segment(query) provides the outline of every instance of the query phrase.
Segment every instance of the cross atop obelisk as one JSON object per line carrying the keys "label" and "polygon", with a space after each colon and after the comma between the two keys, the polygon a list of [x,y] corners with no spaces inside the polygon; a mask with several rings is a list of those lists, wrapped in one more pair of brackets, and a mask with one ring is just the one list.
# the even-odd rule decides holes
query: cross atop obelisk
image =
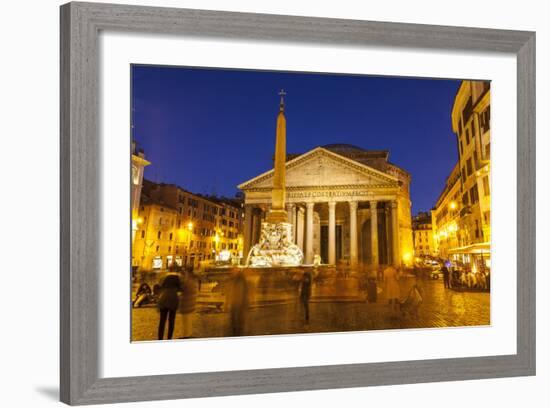
{"label": "cross atop obelisk", "polygon": [[284,96],[286,95],[286,91],[285,93],[284,89],[281,89],[278,94],[280,95],[280,111],[284,111]]}
{"label": "cross atop obelisk", "polygon": [[280,108],[277,120],[274,167],[274,172],[272,192],[272,198],[271,209],[267,216],[266,222],[274,223],[287,222],[287,214],[285,208],[285,178],[286,168],[286,118],[284,112],[284,97],[286,93],[283,88],[278,93],[280,96]]}

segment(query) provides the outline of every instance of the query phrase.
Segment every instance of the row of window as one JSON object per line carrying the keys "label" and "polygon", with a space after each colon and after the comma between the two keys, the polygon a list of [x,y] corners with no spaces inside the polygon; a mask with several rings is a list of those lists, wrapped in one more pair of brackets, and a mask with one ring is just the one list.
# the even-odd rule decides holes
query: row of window
{"label": "row of window", "polygon": [[[196,249],[201,250],[210,249],[214,249],[215,245],[212,243],[201,241],[190,241],[189,249]],[[235,243],[221,243],[220,246],[222,250],[229,249],[229,250],[238,249],[238,245]],[[175,254],[179,254],[179,250],[180,250],[179,246],[174,246]],[[156,245],[155,252],[158,253],[160,252],[160,245]],[[172,253],[172,246],[168,246],[168,253]]]}
{"label": "row of window", "polygon": [[[418,234],[417,236],[418,240],[418,242],[424,242],[422,241],[430,242],[430,237],[429,239],[428,235],[422,235]],[[431,233],[430,234],[431,236]]]}
{"label": "row of window", "polygon": [[[209,204],[203,201],[203,209],[205,213],[210,213],[215,215],[219,215],[226,216],[228,212],[230,218],[238,219],[238,212],[234,211],[227,211],[227,209],[222,207],[218,212],[218,207],[214,204]],[[198,209],[200,204],[198,200],[190,197],[187,197],[187,205],[193,208],[192,212],[196,218],[196,209]],[[178,197],[178,202],[185,205],[185,197],[181,193]],[[183,211],[183,207],[179,207],[180,215]],[[191,213],[191,209],[188,209],[188,215],[192,214]]]}
{"label": "row of window", "polygon": [[[463,194],[462,199],[462,204],[465,206],[476,204],[479,200],[479,196],[477,184],[476,184]],[[489,179],[488,174],[482,178],[482,184],[483,192],[484,196],[490,196],[490,190]]]}
{"label": "row of window", "polygon": [[[462,111],[462,120],[459,120],[459,132],[462,136],[463,130],[463,123],[467,123],[473,113],[473,105],[471,95]],[[490,129],[490,105],[484,111],[479,114],[479,123],[482,130],[484,133]],[[468,145],[470,141],[470,137],[468,129],[464,129],[466,130],[466,142]],[[475,135],[475,130],[472,125],[472,136]]]}
{"label": "row of window", "polygon": [[462,167],[461,175],[462,179],[462,182],[464,183],[466,182],[466,178],[473,174],[473,168],[472,157],[471,157],[466,160],[466,165]]}
{"label": "row of window", "polygon": [[[231,221],[228,223],[224,220],[220,220],[219,225],[219,227],[222,227],[222,225],[227,227],[227,225],[231,228],[238,228],[238,224]],[[204,236],[214,235],[214,230],[212,230],[205,228],[201,228],[200,230],[200,234]],[[171,224],[168,226],[174,227],[174,220],[170,223],[164,223],[162,217],[159,217],[158,224],[160,226]],[[182,227],[182,220],[177,220],[176,224],[178,229]],[[147,218],[148,217],[143,217],[144,224],[146,224]],[[234,233],[236,236],[236,233],[230,231],[229,233],[232,234]],[[224,235],[226,234],[226,230],[224,228]],[[206,231],[210,231],[211,232],[206,232]]]}
{"label": "row of window", "polygon": [[[200,231],[200,235],[206,237],[210,237],[215,235],[215,231],[207,228],[202,228]],[[228,231],[224,230],[222,232],[223,236],[225,236],[229,239],[235,239],[238,237],[238,233],[232,231]],[[162,231],[157,231],[157,240],[161,240],[162,239],[163,235]],[[141,230],[140,235],[140,236],[143,240],[145,237],[145,230]],[[168,236],[168,240],[172,241],[173,239],[173,234],[171,231]]]}

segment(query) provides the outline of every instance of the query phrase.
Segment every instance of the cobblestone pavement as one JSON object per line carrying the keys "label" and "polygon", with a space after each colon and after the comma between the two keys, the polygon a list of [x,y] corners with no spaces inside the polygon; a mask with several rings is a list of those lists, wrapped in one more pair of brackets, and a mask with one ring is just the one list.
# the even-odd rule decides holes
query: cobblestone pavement
{"label": "cobblestone pavement", "polygon": [[[490,325],[490,294],[478,292],[457,292],[444,288],[442,280],[423,280],[411,278],[400,281],[402,298],[404,298],[415,281],[421,288],[424,298],[417,317],[392,312],[384,297],[383,291],[379,296],[377,304],[364,301],[348,301],[344,302],[332,301],[311,301],[310,306],[310,323],[305,325],[302,307],[298,301],[252,308],[247,311],[245,327],[245,335],[257,335],[303,333],[354,331],[389,329],[449,327]],[[193,337],[198,338],[225,337],[231,335],[229,312],[213,309],[201,309],[194,314],[193,327]],[[133,330],[132,337],[134,341],[155,340],[159,314],[155,306],[133,309]],[[182,336],[181,319],[177,316],[174,339]]]}

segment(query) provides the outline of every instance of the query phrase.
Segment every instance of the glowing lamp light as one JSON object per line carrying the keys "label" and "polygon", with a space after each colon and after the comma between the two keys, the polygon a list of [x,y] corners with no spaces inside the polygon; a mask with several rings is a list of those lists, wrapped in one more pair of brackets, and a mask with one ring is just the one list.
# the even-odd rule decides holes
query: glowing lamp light
{"label": "glowing lamp light", "polygon": [[190,232],[193,228],[193,223],[191,222],[190,221],[187,225],[188,230],[190,230]]}
{"label": "glowing lamp light", "polygon": [[451,210],[455,210],[457,208],[457,204],[456,201],[451,201],[449,205],[449,207]]}
{"label": "glowing lamp light", "polygon": [[231,256],[231,255],[230,251],[226,250],[221,250],[218,256],[218,260],[226,262],[230,260]]}
{"label": "glowing lamp light", "polygon": [[412,259],[412,253],[408,252],[406,253],[404,253],[403,257],[403,261],[408,262]]}

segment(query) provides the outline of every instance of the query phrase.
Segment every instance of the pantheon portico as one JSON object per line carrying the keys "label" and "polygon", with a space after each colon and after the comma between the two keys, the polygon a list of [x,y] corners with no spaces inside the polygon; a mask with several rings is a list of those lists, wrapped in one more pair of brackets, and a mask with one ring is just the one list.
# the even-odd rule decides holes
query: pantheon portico
{"label": "pantheon portico", "polygon": [[[321,255],[322,263],[377,266],[387,264],[401,265],[410,261],[413,254],[413,250],[409,190],[410,174],[388,161],[389,151],[368,151],[355,146],[343,144],[334,144],[317,147],[300,155],[287,155],[286,165],[286,206],[288,222],[293,224],[294,242],[303,250],[306,264],[311,264],[315,254]],[[250,247],[259,241],[261,224],[270,209],[274,170],[272,169],[239,185],[245,196],[244,243],[244,254],[248,253]]]}

